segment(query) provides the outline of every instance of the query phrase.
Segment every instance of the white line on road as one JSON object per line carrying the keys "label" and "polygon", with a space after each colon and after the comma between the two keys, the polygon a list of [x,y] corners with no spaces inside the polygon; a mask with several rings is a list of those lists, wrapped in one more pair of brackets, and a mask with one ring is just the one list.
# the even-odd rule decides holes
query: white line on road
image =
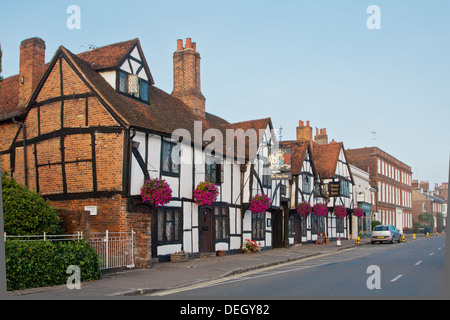
{"label": "white line on road", "polygon": [[416,266],[420,264],[420,262],[421,264],[423,260],[420,260],[416,263],[415,264]]}
{"label": "white line on road", "polygon": [[433,252],[429,254],[430,256],[434,254]]}
{"label": "white line on road", "polygon": [[403,276],[401,273],[400,275],[399,275],[391,280],[391,282],[394,282]]}

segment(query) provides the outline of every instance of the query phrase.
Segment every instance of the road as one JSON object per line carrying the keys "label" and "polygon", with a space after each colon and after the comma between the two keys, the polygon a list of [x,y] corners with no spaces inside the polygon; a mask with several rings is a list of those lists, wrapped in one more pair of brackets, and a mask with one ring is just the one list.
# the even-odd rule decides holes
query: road
{"label": "road", "polygon": [[259,297],[273,298],[282,297],[286,298],[305,297],[384,296],[413,297],[434,296],[443,294],[444,271],[445,237],[440,236],[413,240],[397,244],[378,244],[362,246],[340,252],[258,270],[236,276],[208,282],[189,287],[160,292],[155,295],[179,299],[204,298]]}

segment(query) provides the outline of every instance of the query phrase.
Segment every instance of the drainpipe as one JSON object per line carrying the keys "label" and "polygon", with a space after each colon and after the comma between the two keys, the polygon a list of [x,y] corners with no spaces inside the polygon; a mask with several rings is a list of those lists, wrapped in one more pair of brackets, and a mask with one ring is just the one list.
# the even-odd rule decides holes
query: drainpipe
{"label": "drainpipe", "polygon": [[13,117],[12,119],[13,123],[20,125],[22,129],[23,141],[23,147],[24,165],[24,176],[25,186],[27,186],[28,188],[27,169],[27,160],[26,143],[26,139],[25,124],[22,122],[16,121]]}

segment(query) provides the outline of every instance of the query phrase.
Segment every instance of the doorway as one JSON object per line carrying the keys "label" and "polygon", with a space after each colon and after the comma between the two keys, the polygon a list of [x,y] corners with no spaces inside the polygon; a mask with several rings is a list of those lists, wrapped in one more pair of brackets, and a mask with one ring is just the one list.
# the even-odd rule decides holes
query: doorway
{"label": "doorway", "polygon": [[212,216],[212,209],[210,208],[204,207],[199,209],[199,252],[204,253],[213,252],[213,239]]}
{"label": "doorway", "polygon": [[274,210],[272,213],[272,247],[275,248],[279,248],[283,247],[283,217],[282,210]]}

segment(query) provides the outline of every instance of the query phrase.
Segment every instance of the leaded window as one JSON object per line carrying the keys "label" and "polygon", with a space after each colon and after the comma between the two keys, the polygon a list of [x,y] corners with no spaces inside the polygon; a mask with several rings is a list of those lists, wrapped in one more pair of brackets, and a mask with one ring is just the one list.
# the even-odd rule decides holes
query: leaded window
{"label": "leaded window", "polygon": [[218,241],[228,241],[229,239],[229,207],[225,206],[215,206],[214,209],[214,222],[215,240]]}
{"label": "leaded window", "polygon": [[156,218],[157,222],[157,241],[160,243],[177,243],[182,241],[182,213],[181,208],[165,207],[160,207],[156,209],[157,214]]}

